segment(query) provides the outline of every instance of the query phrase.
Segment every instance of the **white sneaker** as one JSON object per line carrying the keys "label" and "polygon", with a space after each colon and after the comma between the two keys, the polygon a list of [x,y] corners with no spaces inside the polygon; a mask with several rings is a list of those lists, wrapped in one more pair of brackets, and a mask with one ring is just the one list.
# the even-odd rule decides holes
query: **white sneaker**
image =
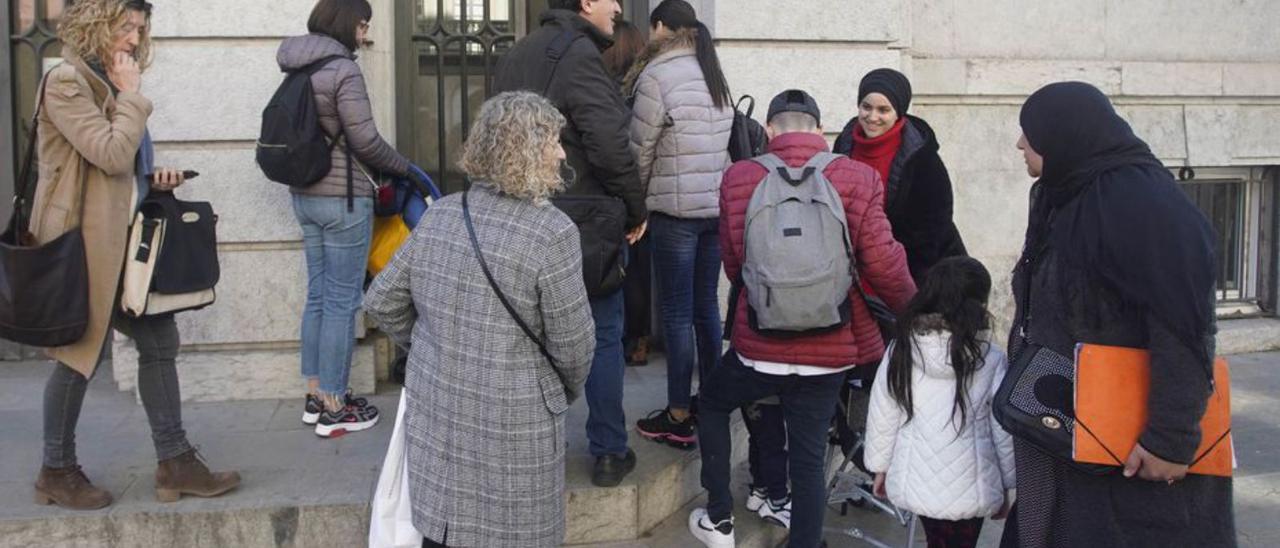
{"label": "white sneaker", "polygon": [[696,508],[689,516],[689,529],[693,536],[709,548],[735,548],[735,543],[733,521],[732,517],[715,524],[711,523],[705,508]]}
{"label": "white sneaker", "polygon": [[746,509],[752,512],[758,512],[762,506],[766,505],[768,498],[766,490],[752,485],[749,496],[746,502]]}
{"label": "white sneaker", "polygon": [[780,505],[772,501],[766,501],[757,511],[758,515],[766,521],[789,529],[791,513],[791,501],[789,497]]}

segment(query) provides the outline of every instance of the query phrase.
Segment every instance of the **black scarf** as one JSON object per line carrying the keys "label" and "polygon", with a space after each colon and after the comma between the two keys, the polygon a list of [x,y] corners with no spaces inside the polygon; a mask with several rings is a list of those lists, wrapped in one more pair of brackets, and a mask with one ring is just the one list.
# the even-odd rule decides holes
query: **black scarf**
{"label": "black scarf", "polygon": [[1115,110],[1105,95],[1090,84],[1068,82],[1048,85],[1031,96],[1022,108],[1020,122],[1030,147],[1045,158],[1042,175],[1031,190],[1032,204],[1023,259],[1034,257],[1047,245],[1055,248],[1069,266],[1116,290],[1122,298],[1147,310],[1152,318],[1161,319],[1185,345],[1207,358],[1206,338],[1212,329],[1215,279],[1214,231],[1206,218],[1177,186],[1169,172]]}

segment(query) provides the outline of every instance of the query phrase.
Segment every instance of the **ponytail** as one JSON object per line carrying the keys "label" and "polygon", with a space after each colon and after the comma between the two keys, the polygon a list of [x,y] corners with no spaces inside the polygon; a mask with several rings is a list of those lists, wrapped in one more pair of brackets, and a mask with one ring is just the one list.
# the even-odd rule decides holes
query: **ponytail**
{"label": "ponytail", "polygon": [[732,96],[718,58],[710,31],[701,21],[696,21],[696,57],[700,66],[715,108],[724,108],[732,104]]}

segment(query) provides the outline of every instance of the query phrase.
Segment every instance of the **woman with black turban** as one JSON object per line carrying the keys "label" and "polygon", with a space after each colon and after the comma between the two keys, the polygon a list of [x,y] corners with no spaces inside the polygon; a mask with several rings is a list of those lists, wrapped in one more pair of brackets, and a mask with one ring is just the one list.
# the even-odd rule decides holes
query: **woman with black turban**
{"label": "woman with black turban", "polygon": [[1018,502],[1004,534],[1004,545],[1030,548],[1092,546],[1235,546],[1231,478],[1186,474],[1201,441],[1199,423],[1213,389],[1215,259],[1213,230],[1205,217],[1179,189],[1168,171],[1116,112],[1106,96],[1089,84],[1070,82],[1049,85],[1034,93],[1021,109],[1022,149],[1030,176],[1039,178],[1031,188],[1031,209],[1025,244],[1013,280],[1017,310],[1009,342],[1012,365],[1038,345],[1064,356],[1073,355],[1075,345],[1081,342],[1148,349],[1151,356],[1151,381],[1147,424],[1137,446],[1111,474],[1090,474],[1037,449],[1029,440],[1015,436]]}
{"label": "woman with black turban", "polygon": [[938,153],[939,144],[933,129],[922,119],[908,114],[912,96],[911,84],[906,76],[896,70],[881,68],[869,72],[860,82],[858,92],[859,115],[848,122],[835,141],[833,152],[849,156],[874,168],[885,186],[884,209],[892,227],[894,236],[905,248],[911,273],[917,285],[921,285],[929,269],[943,258],[968,254],[953,220],[953,192],[948,172]]}

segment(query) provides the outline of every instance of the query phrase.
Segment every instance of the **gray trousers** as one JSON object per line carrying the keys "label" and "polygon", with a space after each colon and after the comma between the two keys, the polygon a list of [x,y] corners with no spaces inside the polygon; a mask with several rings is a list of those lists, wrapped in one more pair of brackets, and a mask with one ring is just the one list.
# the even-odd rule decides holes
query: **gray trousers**
{"label": "gray trousers", "polygon": [[[182,425],[180,395],[175,361],[180,345],[179,332],[173,315],[131,318],[117,312],[113,320],[113,328],[134,340],[139,354],[137,385],[149,421],[158,461],[173,458],[191,450]],[[75,432],[89,380],[63,363],[58,363],[48,381],[44,396],[44,466],[59,468],[77,465]]]}

